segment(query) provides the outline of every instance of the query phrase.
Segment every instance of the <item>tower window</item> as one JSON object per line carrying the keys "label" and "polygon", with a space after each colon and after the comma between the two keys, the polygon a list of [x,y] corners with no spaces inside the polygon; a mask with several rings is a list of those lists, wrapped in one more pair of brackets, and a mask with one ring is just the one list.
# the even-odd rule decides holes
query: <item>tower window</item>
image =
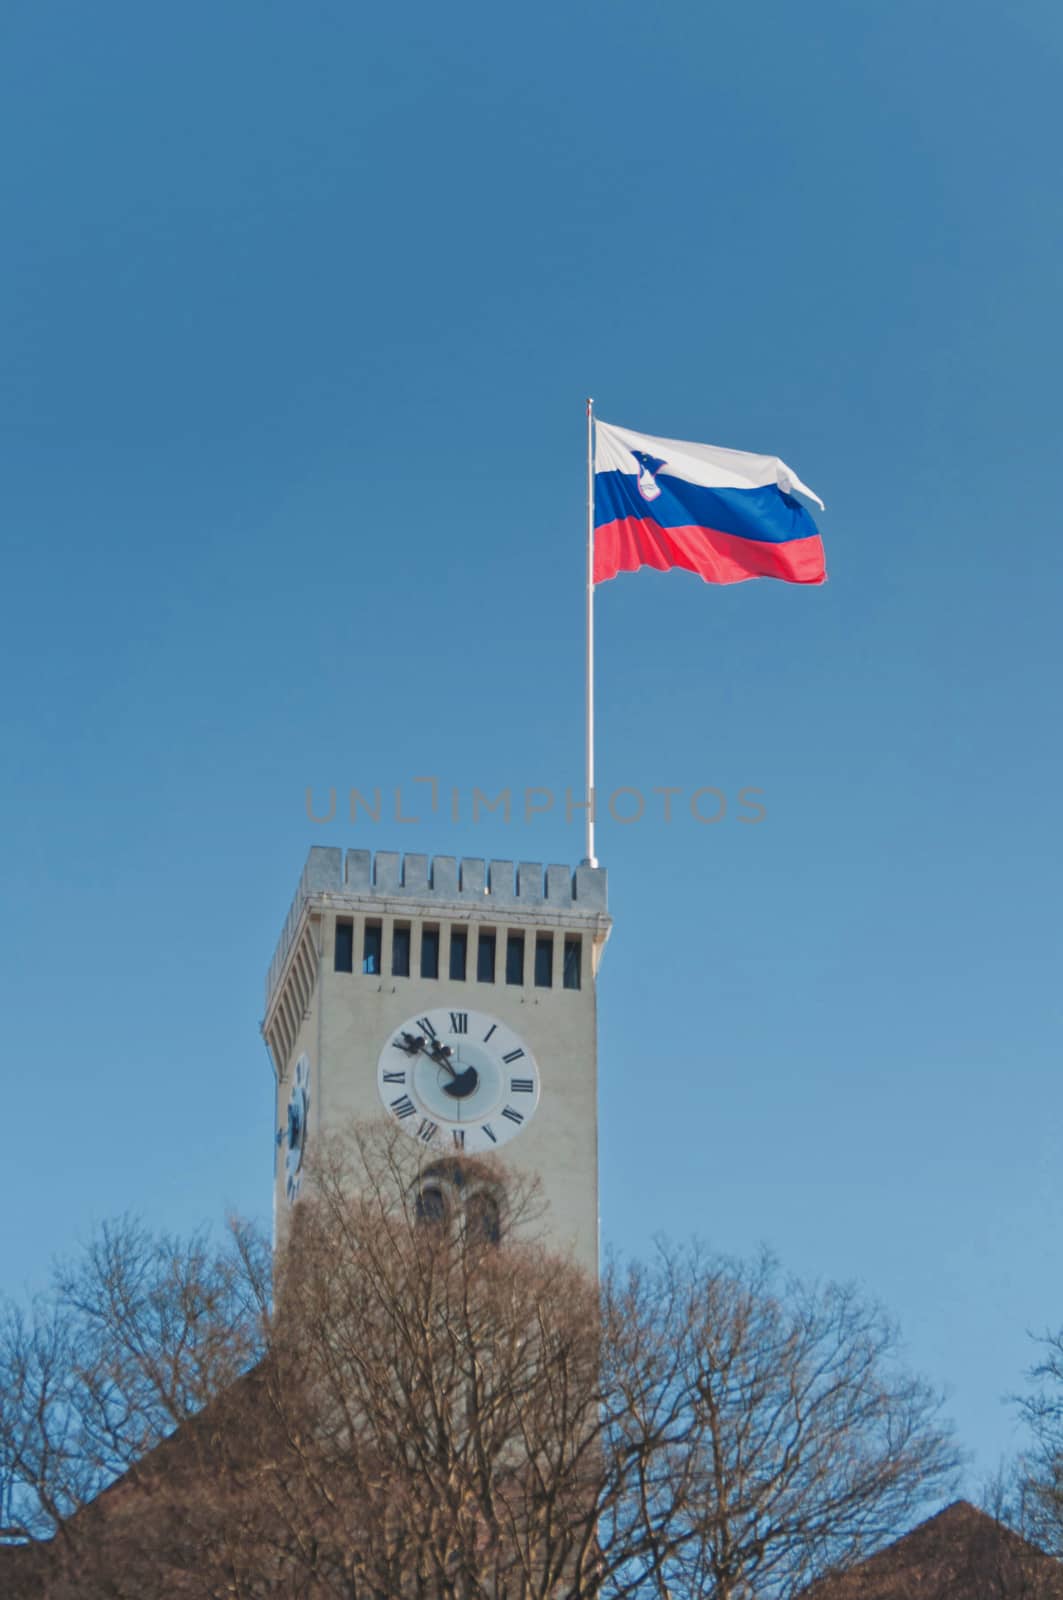
{"label": "tower window", "polygon": [[411,929],[409,924],[395,924],[393,931],[392,956],[392,976],[410,977],[410,959]]}
{"label": "tower window", "polygon": [[566,937],[564,944],[563,984],[566,989],[579,990],[581,986],[581,960],[582,942],[579,937]]}
{"label": "tower window", "polygon": [[465,981],[467,974],[468,934],[466,929],[453,929],[451,933],[449,967],[449,976],[452,981]]}
{"label": "tower window", "polygon": [[348,918],[338,918],[336,922],[335,937],[334,970],[338,972],[351,973],[353,969],[353,935],[354,931],[353,920]]}
{"label": "tower window", "polygon": [[525,939],[523,932],[510,932],[507,937],[506,952],[506,983],[510,985],[523,985]]}
{"label": "tower window", "polygon": [[535,948],[535,965],[534,982],[537,987],[552,987],[553,957],[553,934],[537,934]]}
{"label": "tower window", "polygon": [[497,1245],[501,1238],[501,1221],[498,1203],[492,1195],[482,1190],[469,1196],[466,1206],[466,1226],[467,1236],[471,1244]]}
{"label": "tower window", "polygon": [[439,955],[440,933],[438,927],[423,927],[422,932],[421,949],[420,972],[422,978],[437,979],[439,974]]}
{"label": "tower window", "polygon": [[442,1190],[434,1184],[421,1189],[416,1200],[416,1217],[419,1222],[439,1225],[447,1220],[447,1204]]}
{"label": "tower window", "polygon": [[477,967],[477,981],[491,983],[495,982],[496,940],[496,934],[492,931],[481,931],[478,940]]}
{"label": "tower window", "polygon": [[382,941],[382,927],[380,921],[366,921],[364,933],[362,970],[364,974],[379,975],[381,971]]}

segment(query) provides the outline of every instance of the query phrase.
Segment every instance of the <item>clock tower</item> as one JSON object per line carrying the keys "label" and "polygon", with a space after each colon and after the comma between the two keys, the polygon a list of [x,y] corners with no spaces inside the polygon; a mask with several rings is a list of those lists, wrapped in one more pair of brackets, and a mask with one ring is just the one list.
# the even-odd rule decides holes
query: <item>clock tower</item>
{"label": "clock tower", "polygon": [[596,1274],[598,1257],[596,977],[608,930],[605,869],[444,857],[312,847],[268,973],[263,1031],[277,1078],[277,1147],[275,1201],[278,1235],[301,1186],[304,1158],[319,1136],[355,1120],[387,1119],[422,1148],[425,1168],[459,1154],[496,1153],[506,1167],[538,1178],[548,1209],[543,1223],[552,1241]]}

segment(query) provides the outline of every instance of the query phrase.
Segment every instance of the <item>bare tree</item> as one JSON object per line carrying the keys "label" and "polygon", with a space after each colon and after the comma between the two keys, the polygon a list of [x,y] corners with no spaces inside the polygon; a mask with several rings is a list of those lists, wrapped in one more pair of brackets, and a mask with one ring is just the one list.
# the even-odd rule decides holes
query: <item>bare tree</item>
{"label": "bare tree", "polygon": [[[957,1460],[950,1440],[937,1424],[938,1401],[926,1385],[899,1367],[896,1330],[878,1309],[863,1302],[851,1287],[810,1288],[780,1277],[769,1256],[746,1266],[694,1250],[661,1250],[654,1265],[612,1274],[605,1285],[607,1385],[617,1433],[631,1438],[639,1482],[638,1510],[648,1534],[655,1530],[654,1567],[659,1595],[790,1597],[823,1573],[850,1565],[904,1526],[920,1502],[950,1484]],[[641,1482],[644,1463],[655,1470],[645,1490]]]}
{"label": "bare tree", "polygon": [[1063,1333],[1062,1329],[1036,1338],[1041,1355],[1027,1375],[1031,1388],[1027,1394],[1015,1397],[1020,1417],[1029,1431],[1030,1446],[1018,1464],[1017,1480],[1010,1497],[1010,1504],[1021,1510],[1024,1527],[1037,1544],[1057,1557],[1063,1557]]}
{"label": "bare tree", "polygon": [[220,1247],[201,1234],[188,1239],[150,1234],[138,1221],[126,1218],[104,1226],[76,1266],[57,1266],[50,1295],[38,1297],[27,1311],[10,1303],[0,1309],[0,1541],[48,1546],[52,1560],[84,1548],[85,1511],[117,1480],[134,1477],[159,1445],[253,1364],[265,1350],[265,1311],[269,1301],[270,1252],[253,1231],[235,1223]]}
{"label": "bare tree", "polygon": [[[650,1265],[613,1266],[601,1286],[534,1239],[537,1192],[488,1160],[421,1161],[409,1140],[364,1130],[321,1153],[278,1260],[275,1309],[268,1315],[262,1245],[245,1232],[217,1258],[217,1302],[192,1294],[195,1315],[160,1312],[152,1297],[109,1290],[138,1276],[122,1259],[121,1242],[58,1284],[63,1337],[48,1347],[55,1388],[30,1387],[0,1417],[0,1452],[24,1509],[14,1526],[25,1536],[57,1530],[51,1595],[296,1597],[351,1600],[544,1600],[670,1596],[788,1600],[822,1572],[844,1567],[902,1527],[920,1502],[949,1484],[956,1456],[929,1389],[898,1368],[893,1328],[850,1289],[809,1289],[781,1279],[767,1259],[746,1267],[697,1251],[661,1251]],[[216,1281],[204,1259],[190,1273],[168,1266],[165,1283]],[[48,1445],[33,1458],[14,1446],[27,1428]],[[101,1495],[106,1472],[124,1474]]]}
{"label": "bare tree", "polygon": [[981,1510],[965,1544],[967,1589],[976,1600],[1063,1600],[1063,1564],[1039,1542],[1045,1530],[1038,1495],[1032,1490],[1027,1478],[1028,1466],[1020,1461],[1005,1465],[986,1483],[981,1499]]}

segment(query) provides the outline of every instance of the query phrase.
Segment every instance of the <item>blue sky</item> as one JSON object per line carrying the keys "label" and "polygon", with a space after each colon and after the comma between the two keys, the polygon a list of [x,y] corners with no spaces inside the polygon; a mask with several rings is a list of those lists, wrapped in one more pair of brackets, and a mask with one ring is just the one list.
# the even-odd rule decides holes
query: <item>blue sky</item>
{"label": "blue sky", "polygon": [[[767,1241],[799,1273],[857,1279],[901,1320],[911,1361],[944,1387],[971,1461],[968,1492],[1015,1442],[1003,1396],[1021,1386],[1030,1329],[1062,1323],[1061,1230],[1058,493],[1060,9],[1048,4],[610,4],[369,8],[332,3],[93,7],[12,0],[0,21],[3,590],[2,1054],[8,1115],[1,1282],[20,1293],[99,1219],[127,1208],[178,1228],[236,1209],[268,1215],[273,1111],[270,1070],[259,1032],[262,976],[310,843],[577,861],[583,842],[558,809],[530,822],[469,821],[471,788],[579,785],[582,755],[583,396],[608,420],[645,431],[782,454],[822,496],[831,583],[816,591],[763,583],[714,590],[683,574],[622,576],[598,594],[600,786],[645,791],[645,820],[599,828],[616,924],[601,977],[602,1205],[606,1240],[637,1251],[659,1230],[744,1253]],[[460,821],[310,823],[304,792],[404,787],[425,773],[460,791]],[[733,797],[720,824],[695,823],[686,797],[708,784]],[[763,791],[765,821],[741,826],[733,800],[743,785]],[[668,826],[653,788],[684,789]]]}

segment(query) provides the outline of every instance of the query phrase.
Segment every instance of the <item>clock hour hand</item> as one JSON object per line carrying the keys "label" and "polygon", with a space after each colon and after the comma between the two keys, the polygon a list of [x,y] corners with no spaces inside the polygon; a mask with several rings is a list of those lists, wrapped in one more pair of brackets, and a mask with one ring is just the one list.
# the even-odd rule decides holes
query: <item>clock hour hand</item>
{"label": "clock hour hand", "polygon": [[444,1068],[450,1073],[451,1081],[443,1085],[443,1092],[454,1098],[465,1098],[477,1088],[479,1081],[479,1075],[475,1067],[469,1066],[460,1068],[454,1065],[454,1049],[436,1039],[428,1043],[423,1043],[423,1049],[433,1063]]}
{"label": "clock hour hand", "polygon": [[454,1066],[451,1059],[453,1052],[451,1046],[442,1044],[439,1040],[434,1040],[423,1046],[432,1061],[436,1064],[445,1068],[453,1077],[457,1077],[457,1070]]}
{"label": "clock hour hand", "polygon": [[[456,1055],[458,1069],[453,1065],[451,1059],[442,1059],[441,1064],[446,1065],[451,1074],[451,1081],[441,1086],[445,1094],[457,1099],[462,1099],[474,1092],[479,1085],[479,1073],[473,1065],[462,1065],[460,1046]],[[450,1046],[443,1046],[447,1058],[453,1057],[454,1053]],[[440,1059],[436,1055],[432,1059]]]}

